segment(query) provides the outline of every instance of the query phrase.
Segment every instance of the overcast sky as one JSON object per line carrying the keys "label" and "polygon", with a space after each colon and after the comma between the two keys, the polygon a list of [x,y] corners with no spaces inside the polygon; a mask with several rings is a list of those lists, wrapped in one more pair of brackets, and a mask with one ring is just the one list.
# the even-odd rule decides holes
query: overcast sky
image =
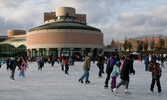
{"label": "overcast sky", "polygon": [[167,33],[167,0],[0,0],[0,35],[5,35],[7,34],[7,30],[12,29],[22,29],[27,31],[27,32],[32,28],[43,24],[43,18],[44,12],[53,12],[58,7],[71,7],[75,8],[77,13],[84,14],[88,15],[87,16],[87,24],[95,27],[101,29],[104,34],[104,41],[105,45],[110,43],[113,38],[115,41],[120,40],[124,40],[124,39],[126,35],[129,39],[130,38],[136,37],[144,35],[161,34],[166,35]]}

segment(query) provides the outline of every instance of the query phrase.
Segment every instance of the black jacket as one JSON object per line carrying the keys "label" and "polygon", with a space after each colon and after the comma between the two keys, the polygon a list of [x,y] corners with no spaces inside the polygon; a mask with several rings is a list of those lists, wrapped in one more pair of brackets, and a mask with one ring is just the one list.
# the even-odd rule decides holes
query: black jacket
{"label": "black jacket", "polygon": [[132,73],[134,74],[135,72],[133,68],[133,60],[128,57],[125,59],[125,63],[124,61],[123,66],[120,74],[120,78],[123,80],[129,80],[129,74]]}
{"label": "black jacket", "polygon": [[19,62],[15,60],[12,60],[10,64],[10,70],[15,70],[16,68],[16,66],[18,66],[20,70]]}

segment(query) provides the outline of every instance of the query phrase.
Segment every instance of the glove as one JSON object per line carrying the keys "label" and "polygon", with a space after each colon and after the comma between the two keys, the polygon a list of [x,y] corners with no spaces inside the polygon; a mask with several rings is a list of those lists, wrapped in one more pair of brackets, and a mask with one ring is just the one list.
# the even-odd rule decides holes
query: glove
{"label": "glove", "polygon": [[135,71],[133,71],[133,75],[135,75]]}

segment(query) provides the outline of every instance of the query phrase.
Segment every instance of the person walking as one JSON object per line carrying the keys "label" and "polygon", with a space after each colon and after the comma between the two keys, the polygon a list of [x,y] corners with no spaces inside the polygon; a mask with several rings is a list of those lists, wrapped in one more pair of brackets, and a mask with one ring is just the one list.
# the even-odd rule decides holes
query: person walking
{"label": "person walking", "polygon": [[161,91],[161,86],[160,82],[161,72],[162,72],[160,66],[159,68],[159,63],[154,62],[150,62],[149,65],[149,71],[152,72],[152,80],[150,89],[152,93],[154,88],[155,82],[156,82],[159,94],[160,92],[161,94],[162,89]]}
{"label": "person walking", "polygon": [[87,57],[86,55],[84,62],[83,67],[84,72],[82,76],[80,77],[79,82],[82,83],[83,83],[83,79],[86,77],[85,81],[86,85],[88,83],[90,83],[89,78],[89,72],[91,65],[91,58],[92,54],[90,53],[89,52]]}
{"label": "person walking", "polygon": [[133,73],[134,76],[135,72],[135,69],[134,71],[133,66],[134,56],[131,54],[125,58],[125,63],[124,61],[123,66],[120,74],[121,82],[119,82],[113,90],[114,93],[117,93],[117,89],[122,85],[125,85],[125,91],[123,92],[127,93],[131,93],[128,91],[129,81],[130,79],[129,74],[132,73]]}
{"label": "person walking", "polygon": [[148,53],[145,57],[145,63],[144,61],[145,65],[145,71],[148,71],[149,57]]}
{"label": "person walking", "polygon": [[108,82],[110,78],[111,73],[113,69],[113,65],[114,67],[116,60],[117,62],[118,55],[117,54],[113,54],[113,55],[110,59],[107,65],[108,65],[106,68],[107,78],[106,76],[105,85],[105,86],[103,87],[108,88]]}
{"label": "person walking", "polygon": [[163,53],[160,58],[161,62],[161,67],[165,68],[164,63],[165,59],[163,55]]}

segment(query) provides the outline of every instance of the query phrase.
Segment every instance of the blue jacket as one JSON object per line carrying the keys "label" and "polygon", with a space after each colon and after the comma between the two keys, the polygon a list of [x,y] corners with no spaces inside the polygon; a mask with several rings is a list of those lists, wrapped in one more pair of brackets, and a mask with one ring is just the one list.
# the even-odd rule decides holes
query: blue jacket
{"label": "blue jacket", "polygon": [[120,73],[120,67],[119,67],[116,65],[114,65],[113,70],[111,74],[112,77],[117,77]]}

